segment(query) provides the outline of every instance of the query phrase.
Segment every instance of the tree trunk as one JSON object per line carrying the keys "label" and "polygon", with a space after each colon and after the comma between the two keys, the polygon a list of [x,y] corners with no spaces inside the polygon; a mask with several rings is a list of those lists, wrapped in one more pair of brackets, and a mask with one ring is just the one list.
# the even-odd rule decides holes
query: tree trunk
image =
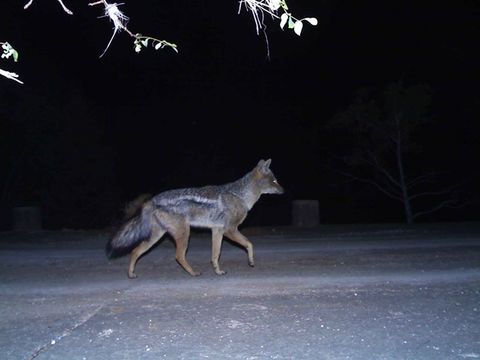
{"label": "tree trunk", "polygon": [[406,183],[406,178],[403,161],[402,152],[402,140],[400,119],[401,115],[395,109],[395,118],[397,129],[396,154],[397,165],[399,174],[399,180],[401,188],[406,220],[407,224],[414,224],[414,218],[412,212],[410,200]]}

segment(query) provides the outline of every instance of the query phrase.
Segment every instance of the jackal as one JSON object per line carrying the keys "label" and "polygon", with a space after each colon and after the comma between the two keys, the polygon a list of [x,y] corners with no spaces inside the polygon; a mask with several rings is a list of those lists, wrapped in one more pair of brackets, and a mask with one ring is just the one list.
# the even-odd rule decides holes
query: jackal
{"label": "jackal", "polygon": [[212,255],[211,260],[215,273],[219,275],[226,274],[219,266],[219,259],[222,241],[224,235],[245,248],[247,252],[249,266],[254,267],[253,247],[251,242],[239,232],[238,227],[245,219],[248,212],[258,200],[262,194],[282,194],[284,191],[270,169],[271,159],[265,161],[261,159],[254,169],[236,181],[222,185],[171,190],[160,193],[144,203],[140,214],[125,223],[107,244],[106,251],[109,258],[124,255],[131,252],[128,273],[129,278],[136,278],[135,265],[140,256],[147,251],[167,232],[172,236],[176,244],[176,260],[191,276],[201,275],[192,269],[186,259],[186,255],[191,227],[208,228],[212,229]]}

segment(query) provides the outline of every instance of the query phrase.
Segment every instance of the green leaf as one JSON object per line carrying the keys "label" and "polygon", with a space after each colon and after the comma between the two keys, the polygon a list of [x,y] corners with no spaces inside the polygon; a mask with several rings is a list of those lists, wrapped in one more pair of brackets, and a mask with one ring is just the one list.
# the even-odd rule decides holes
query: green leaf
{"label": "green leaf", "polygon": [[1,56],[1,58],[9,58],[12,56],[15,62],[19,61],[18,60],[18,52],[7,42],[6,42],[2,44],[3,52],[3,53]]}
{"label": "green leaf", "polygon": [[287,13],[283,13],[281,16],[281,20],[280,25],[281,29],[283,30],[283,29],[287,22],[289,18],[289,15]]}
{"label": "green leaf", "polygon": [[16,63],[18,60],[19,55],[18,52],[14,49],[12,48],[12,49],[11,53],[12,52],[13,59]]}
{"label": "green leaf", "polygon": [[288,28],[290,29],[294,28],[295,24],[295,23],[291,16],[289,16],[288,23]]}
{"label": "green leaf", "polygon": [[141,42],[142,43],[144,47],[148,47],[148,40],[150,39],[145,39],[141,40]]}
{"label": "green leaf", "polygon": [[163,47],[161,42],[159,42],[153,47],[157,50],[158,50]]}
{"label": "green leaf", "polygon": [[303,28],[303,24],[301,20],[297,20],[294,25],[294,32],[299,36],[300,36]]}

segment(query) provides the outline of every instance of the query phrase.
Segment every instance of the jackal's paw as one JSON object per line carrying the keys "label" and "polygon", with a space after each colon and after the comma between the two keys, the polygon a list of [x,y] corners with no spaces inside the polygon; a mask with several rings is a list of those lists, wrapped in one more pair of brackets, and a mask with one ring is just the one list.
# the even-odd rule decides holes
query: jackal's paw
{"label": "jackal's paw", "polygon": [[222,275],[226,274],[226,271],[218,269],[215,269],[215,273],[218,275]]}
{"label": "jackal's paw", "polygon": [[191,276],[196,277],[201,275],[201,272],[196,271],[192,271],[190,274]]}
{"label": "jackal's paw", "polygon": [[250,267],[254,267],[255,265],[253,261],[249,261],[249,263],[248,263]]}
{"label": "jackal's paw", "polygon": [[128,273],[128,277],[131,279],[136,279],[138,276],[134,273]]}

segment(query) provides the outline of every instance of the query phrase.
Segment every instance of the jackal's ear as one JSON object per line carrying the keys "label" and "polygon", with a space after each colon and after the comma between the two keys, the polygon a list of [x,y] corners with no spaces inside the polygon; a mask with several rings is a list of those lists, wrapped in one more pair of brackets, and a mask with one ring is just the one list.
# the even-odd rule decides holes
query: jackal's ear
{"label": "jackal's ear", "polygon": [[269,160],[260,160],[258,164],[257,165],[257,169],[258,169],[263,172],[267,172],[271,163],[271,159],[267,159]]}

